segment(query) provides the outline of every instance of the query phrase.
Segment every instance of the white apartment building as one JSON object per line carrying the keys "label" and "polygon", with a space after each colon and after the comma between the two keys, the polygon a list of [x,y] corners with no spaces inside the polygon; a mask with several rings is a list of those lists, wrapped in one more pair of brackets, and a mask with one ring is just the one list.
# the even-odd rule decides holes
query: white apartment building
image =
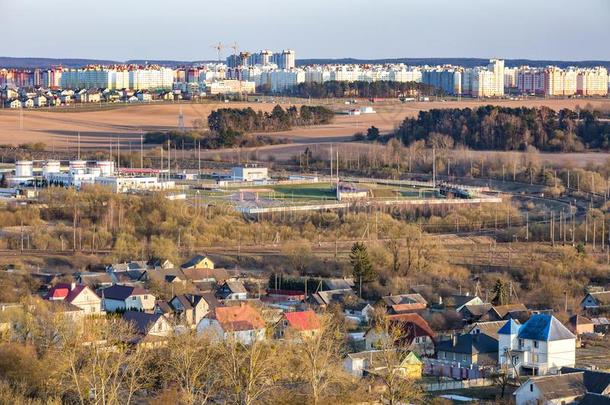
{"label": "white apartment building", "polygon": [[500,59],[490,59],[490,64],[485,68],[480,67],[463,70],[462,81],[463,92],[474,97],[496,97],[504,95],[504,61]]}
{"label": "white apartment building", "polygon": [[516,88],[517,86],[517,79],[518,71],[519,71],[517,67],[511,68],[505,67],[504,72],[504,87],[507,88]]}
{"label": "white apartment building", "polygon": [[135,90],[164,89],[171,89],[174,81],[174,70],[169,68],[162,67],[158,68],[154,67],[141,68],[135,69],[129,71],[129,88]]}
{"label": "white apartment building", "polygon": [[251,81],[229,80],[221,80],[210,83],[206,83],[206,92],[212,95],[225,94],[239,94],[244,93],[249,94],[255,92],[256,83]]}
{"label": "white apartment building", "polygon": [[265,72],[262,73],[261,77],[261,81],[269,83],[271,90],[275,92],[289,89],[301,83],[305,83],[305,72],[299,69],[295,69],[291,70],[280,70]]}
{"label": "white apartment building", "polygon": [[604,96],[608,94],[608,72],[606,68],[600,67],[590,69],[581,69],[578,74],[577,81],[577,94],[588,96]]}

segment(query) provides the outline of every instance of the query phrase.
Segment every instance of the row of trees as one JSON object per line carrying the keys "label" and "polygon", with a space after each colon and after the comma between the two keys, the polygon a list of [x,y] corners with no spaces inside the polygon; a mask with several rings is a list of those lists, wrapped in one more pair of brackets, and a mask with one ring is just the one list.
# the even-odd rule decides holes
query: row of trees
{"label": "row of trees", "polygon": [[207,117],[207,124],[200,120],[194,121],[194,129],[186,131],[173,130],[169,131],[153,131],[145,134],[145,143],[154,144],[165,144],[169,142],[172,147],[197,148],[212,149],[236,147],[251,147],[288,142],[285,139],[267,136],[252,136],[251,132],[274,132],[288,130],[295,126],[321,125],[331,123],[334,113],[328,108],[321,106],[308,106],[304,105],[299,108],[295,106],[284,109],[280,105],[276,105],[271,112],[256,111],[250,107],[242,109],[234,108],[222,108],[214,111]]}
{"label": "row of trees", "polygon": [[328,81],[323,83],[311,82],[305,82],[286,90],[286,94],[307,98],[343,98],[347,97],[362,98],[395,98],[403,96],[424,96],[441,95],[440,90],[432,86],[421,83],[413,82],[379,81],[372,82],[364,81],[356,81],[352,82],[340,81]]}
{"label": "row of trees", "polygon": [[250,107],[242,109],[232,108],[225,108],[216,110],[211,113],[208,118],[208,126],[210,130],[220,133],[228,131],[235,131],[241,133],[260,131],[281,131],[290,129],[294,126],[319,125],[327,124],[331,122],[334,114],[330,109],[322,106],[310,106],[304,105],[299,108],[295,106],[284,109],[280,105],[276,105],[270,113],[261,111],[256,112]]}
{"label": "row of trees", "polygon": [[[385,403],[423,403],[427,399],[421,387],[414,381],[402,376],[398,366],[401,354],[409,348],[398,346],[400,329],[380,323],[383,359],[378,364],[389,371],[381,374],[375,379],[361,381],[352,377],[341,366],[347,349],[344,325],[331,312],[320,317],[321,328],[316,335],[304,337],[289,330],[284,340],[269,339],[246,346],[230,338],[223,341],[212,335],[198,335],[191,331],[156,339],[160,344],[134,343],[134,330],[117,316],[90,318],[74,322],[62,315],[49,310],[50,304],[36,300],[30,300],[8,316],[13,327],[11,332],[0,337],[0,402],[20,404],[98,404],[165,403],[194,404],[221,403],[246,405],[257,404],[296,404],[351,403],[381,400]],[[370,392],[367,388],[372,383],[383,387],[383,393]]]}
{"label": "row of trees", "polygon": [[418,140],[427,140],[436,133],[449,137],[455,145],[463,145],[473,149],[486,150],[526,150],[530,145],[540,150],[566,152],[590,149],[610,149],[610,123],[598,119],[598,113],[587,110],[574,111],[567,109],[556,111],[546,107],[524,108],[510,108],[489,105],[473,109],[469,108],[459,109],[435,109],[420,112],[417,118],[406,118],[394,134],[407,146]]}

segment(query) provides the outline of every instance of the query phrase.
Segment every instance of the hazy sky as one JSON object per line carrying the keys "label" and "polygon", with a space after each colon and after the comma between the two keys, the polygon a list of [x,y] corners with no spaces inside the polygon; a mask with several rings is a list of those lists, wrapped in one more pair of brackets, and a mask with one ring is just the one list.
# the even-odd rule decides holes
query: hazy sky
{"label": "hazy sky", "polygon": [[267,0],[0,0],[0,14],[5,37],[0,46],[0,56],[76,57],[120,60],[135,59],[172,59],[189,60],[216,59],[216,51],[210,46],[220,41],[226,44],[237,42],[240,49],[249,50],[294,48],[298,58],[332,57],[384,58],[389,57],[488,57],[577,60],[594,59],[610,60],[610,0]]}

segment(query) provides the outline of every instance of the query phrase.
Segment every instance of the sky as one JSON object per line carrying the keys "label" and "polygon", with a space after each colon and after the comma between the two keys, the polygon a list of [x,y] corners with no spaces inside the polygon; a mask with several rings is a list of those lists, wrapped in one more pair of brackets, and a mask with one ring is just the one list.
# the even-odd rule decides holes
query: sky
{"label": "sky", "polygon": [[0,56],[109,59],[121,61],[131,59],[214,60],[217,52],[211,46],[219,41],[227,45],[223,56],[233,52],[227,46],[236,42],[240,50],[295,49],[297,58],[314,58],[483,57],[568,60],[610,60],[610,0],[266,0],[177,0],[0,0],[4,38],[0,46]]}

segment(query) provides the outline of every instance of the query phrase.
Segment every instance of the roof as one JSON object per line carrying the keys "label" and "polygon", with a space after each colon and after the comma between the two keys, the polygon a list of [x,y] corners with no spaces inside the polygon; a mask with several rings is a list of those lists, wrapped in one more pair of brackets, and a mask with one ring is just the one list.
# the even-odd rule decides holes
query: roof
{"label": "roof", "polygon": [[326,289],[331,290],[350,290],[353,286],[354,285],[353,280],[350,280],[338,278],[334,278],[332,279],[323,279],[323,283]]}
{"label": "roof", "polygon": [[[584,373],[578,372],[579,373],[574,373],[536,377],[532,377],[528,382],[534,384],[539,389],[546,400],[583,396],[587,391],[584,382]],[[522,387],[530,385],[527,383],[522,385]]]}
{"label": "roof", "polygon": [[347,354],[347,357],[353,360],[360,359],[367,361],[366,368],[369,369],[373,369],[381,367],[387,367],[388,360],[397,360],[400,358],[400,364],[422,364],[421,359],[413,351],[401,352],[397,353],[395,359],[394,356],[388,356],[388,353],[383,350],[370,350],[359,352]]}
{"label": "roof", "polygon": [[328,291],[319,291],[311,296],[318,305],[328,305],[332,303],[337,303],[342,304],[347,301],[351,300],[355,302],[360,300],[352,290],[330,290]]}
{"label": "roof", "polygon": [[388,318],[391,322],[416,325],[419,331],[415,330],[415,336],[420,336],[427,335],[433,338],[435,335],[434,331],[432,330],[426,320],[416,313],[405,313],[401,314],[389,315]]}
{"label": "roof", "polygon": [[506,317],[507,314],[517,312],[527,312],[528,310],[526,306],[523,304],[520,303],[516,304],[511,304],[496,306],[494,306],[490,309],[495,312],[501,319]]}
{"label": "roof", "polygon": [[444,302],[445,306],[458,308],[470,302],[475,299],[479,298],[480,299],[478,296],[474,295],[461,295],[455,294],[445,298]]}
{"label": "roof", "polygon": [[601,292],[592,292],[588,294],[590,296],[595,299],[598,303],[599,305],[603,306],[610,305],[610,291],[605,291]]}
{"label": "roof", "polygon": [[123,301],[129,297],[135,295],[144,295],[149,293],[142,288],[137,286],[127,286],[115,284],[115,285],[106,288],[101,290],[101,295],[106,299],[120,300]]}
{"label": "roof", "polygon": [[467,332],[471,334],[474,329],[479,330],[479,333],[488,335],[496,339],[500,338],[499,337],[499,330],[510,321],[490,321],[488,322],[478,322],[471,325]]}
{"label": "roof", "polygon": [[131,324],[139,334],[148,334],[150,327],[156,323],[163,315],[156,313],[151,313],[153,314],[137,311],[126,311],[122,317],[126,322]]}
{"label": "roof", "polygon": [[186,262],[179,266],[183,269],[192,268],[196,268],[196,266],[198,266],[201,261],[207,258],[209,259],[207,255],[197,254]]}
{"label": "roof", "polygon": [[524,339],[529,339],[541,341],[552,341],[576,338],[558,319],[551,315],[545,314],[534,314],[526,323],[522,325],[519,331],[518,337]]}
{"label": "roof", "polygon": [[70,303],[63,300],[50,300],[49,302],[48,300],[49,305],[48,307],[51,312],[75,312],[82,311],[82,309],[73,304]]}
{"label": "roof", "polygon": [[487,303],[482,304],[470,305],[465,305],[460,312],[466,311],[476,318],[480,318],[481,317],[489,311],[492,307],[492,305],[488,303]]}
{"label": "roof", "polygon": [[579,368],[567,367],[562,367],[560,371],[563,374],[584,372],[584,383],[586,387],[588,392],[599,394],[603,394],[607,395],[610,394],[610,372],[599,371],[583,369]]}
{"label": "roof", "polygon": [[182,271],[184,276],[187,280],[195,282],[200,281],[206,281],[212,279],[216,280],[218,282],[223,282],[229,278],[230,278],[229,274],[226,269],[222,269],[192,268],[183,268]]}
{"label": "roof", "polygon": [[262,329],[265,327],[265,323],[260,313],[252,307],[248,305],[238,305],[240,306],[217,307],[212,313],[212,317],[217,320],[223,330],[228,331],[242,331],[247,330]]}
{"label": "roof", "polygon": [[597,318],[591,318],[592,323],[595,325],[600,325],[598,326],[606,325],[610,325],[610,320],[609,320],[605,317],[599,317]]}
{"label": "roof", "polygon": [[463,334],[456,337],[455,342],[451,339],[442,341],[437,345],[437,351],[468,354],[487,353],[491,353],[498,352],[498,340],[486,334]]}
{"label": "roof", "polygon": [[610,405],[610,397],[593,393],[588,393],[579,401],[579,405]]}
{"label": "roof", "polygon": [[316,330],[320,328],[320,323],[318,318],[316,314],[311,309],[306,311],[294,312],[288,312],[284,314],[284,318],[288,321],[288,326],[296,330],[301,331],[312,330]]}
{"label": "roof", "polygon": [[225,287],[228,289],[233,293],[247,293],[247,291],[241,281],[231,281],[229,280],[224,282],[223,288]]}
{"label": "roof", "polygon": [[389,307],[396,305],[411,304],[419,303],[425,306],[427,305],[427,301],[420,294],[416,293],[408,294],[394,295],[386,296],[381,298],[385,305]]}
{"label": "roof", "polygon": [[48,300],[61,300],[65,299],[68,295],[70,291],[70,284],[61,283],[57,284],[51,288],[45,296],[44,298]]}
{"label": "roof", "polygon": [[426,305],[418,302],[417,303],[401,304],[393,305],[389,308],[389,312],[394,314],[398,314],[410,312],[421,311],[426,309]]}
{"label": "roof", "polygon": [[158,300],[156,303],[156,308],[157,306],[158,310],[164,314],[168,314],[173,312],[172,308],[167,301],[162,300]]}
{"label": "roof", "polygon": [[498,330],[498,334],[507,335],[509,335],[518,334],[521,327],[518,322],[512,319],[510,319]]}

